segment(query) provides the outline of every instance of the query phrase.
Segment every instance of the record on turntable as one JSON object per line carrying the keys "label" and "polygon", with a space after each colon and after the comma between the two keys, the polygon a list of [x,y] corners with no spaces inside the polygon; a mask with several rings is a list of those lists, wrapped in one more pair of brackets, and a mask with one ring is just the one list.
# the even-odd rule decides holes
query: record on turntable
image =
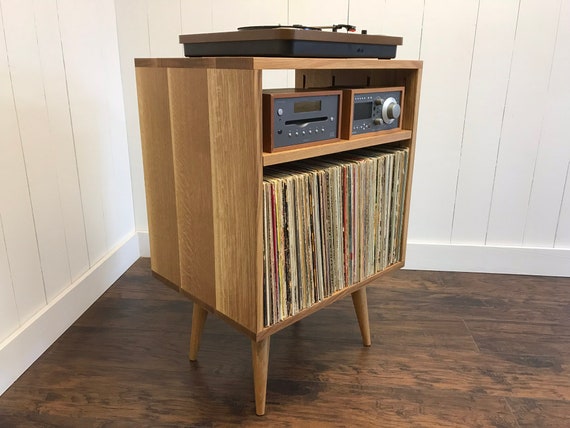
{"label": "record on turntable", "polygon": [[[184,54],[188,57],[221,56],[254,56],[289,57],[346,58],[369,58],[390,59],[396,57],[396,48],[403,43],[402,37],[379,35],[370,35],[363,31],[359,34],[355,34],[356,27],[346,24],[339,24],[327,27],[315,27],[300,25],[280,26],[263,26],[241,27],[236,31],[226,32],[183,35],[179,37],[180,43],[184,45]],[[347,33],[337,31],[345,29]]]}

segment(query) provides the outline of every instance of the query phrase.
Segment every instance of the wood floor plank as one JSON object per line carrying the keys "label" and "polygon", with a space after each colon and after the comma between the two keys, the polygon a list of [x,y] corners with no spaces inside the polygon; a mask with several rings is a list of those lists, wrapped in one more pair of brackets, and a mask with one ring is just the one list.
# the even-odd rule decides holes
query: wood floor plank
{"label": "wood floor plank", "polygon": [[570,408],[570,341],[568,311],[570,280],[498,275],[402,271],[367,288],[373,346],[364,348],[350,299],[343,300],[272,336],[267,395],[267,414],[263,417],[255,417],[250,345],[250,340],[216,317],[207,318],[197,362],[189,363],[187,356],[193,303],[152,277],[147,259],[141,259],[119,280],[0,397],[0,427],[147,426],[250,426],[516,427],[566,427]]}
{"label": "wood floor plank", "polygon": [[567,352],[570,348],[570,331],[564,329],[558,325],[544,325],[497,322],[467,320],[466,324],[472,333],[475,341],[481,351],[489,353],[502,354],[506,353],[533,356],[559,356],[560,360],[566,364],[570,365],[570,356]]}
{"label": "wood floor plank", "polygon": [[540,400],[528,398],[521,399],[509,398],[507,400],[510,407],[514,413],[521,428],[550,427],[564,427],[569,425],[570,417],[570,404],[566,401]]}

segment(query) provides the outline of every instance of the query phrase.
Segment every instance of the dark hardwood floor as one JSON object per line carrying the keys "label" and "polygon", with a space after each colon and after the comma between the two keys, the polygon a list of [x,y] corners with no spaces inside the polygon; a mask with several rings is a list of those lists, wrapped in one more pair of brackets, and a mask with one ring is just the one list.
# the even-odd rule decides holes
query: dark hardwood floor
{"label": "dark hardwood floor", "polygon": [[62,426],[219,426],[239,424],[267,426],[303,426],[448,427],[570,427],[570,278],[561,278],[410,271],[398,271],[367,288],[373,346],[364,349],[350,298],[344,299],[273,336],[271,343],[266,416],[255,416],[249,339],[213,316],[207,320],[197,364],[187,361],[192,303],[151,277],[148,259],[140,259],[0,398],[0,427]]}

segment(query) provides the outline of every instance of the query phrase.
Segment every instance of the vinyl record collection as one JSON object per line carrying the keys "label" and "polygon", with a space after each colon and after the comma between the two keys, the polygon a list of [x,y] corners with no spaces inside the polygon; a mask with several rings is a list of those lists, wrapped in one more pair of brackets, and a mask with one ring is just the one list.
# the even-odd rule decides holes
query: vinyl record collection
{"label": "vinyl record collection", "polygon": [[265,168],[263,185],[264,223],[264,321],[266,326],[274,324],[309,307],[343,288],[360,282],[400,260],[404,202],[409,152],[407,148],[376,147]]}

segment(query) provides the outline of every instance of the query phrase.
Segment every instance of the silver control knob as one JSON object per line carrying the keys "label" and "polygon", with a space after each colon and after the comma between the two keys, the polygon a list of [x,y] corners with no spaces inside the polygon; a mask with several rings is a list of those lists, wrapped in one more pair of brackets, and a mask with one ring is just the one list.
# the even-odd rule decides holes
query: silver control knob
{"label": "silver control knob", "polygon": [[381,105],[383,101],[382,98],[378,97],[374,100],[374,104],[377,105]]}
{"label": "silver control knob", "polygon": [[373,124],[376,125],[381,125],[383,123],[382,119],[378,118],[376,118],[373,120]]}
{"label": "silver control knob", "polygon": [[399,118],[401,113],[401,107],[393,97],[389,97],[391,98],[386,99],[382,107],[382,118],[386,124],[391,124],[395,120]]}

